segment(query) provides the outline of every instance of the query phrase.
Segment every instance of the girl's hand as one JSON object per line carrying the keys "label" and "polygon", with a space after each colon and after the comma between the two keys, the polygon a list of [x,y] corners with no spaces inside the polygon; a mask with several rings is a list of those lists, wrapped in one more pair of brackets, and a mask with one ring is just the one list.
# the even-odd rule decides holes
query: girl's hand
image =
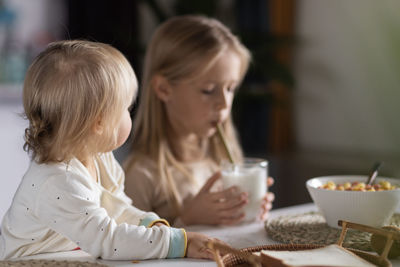
{"label": "girl's hand", "polygon": [[223,224],[225,225],[238,223],[244,218],[245,214],[242,208],[248,203],[248,197],[246,192],[240,192],[238,187],[234,186],[219,192],[210,192],[210,190],[213,185],[221,176],[219,172],[210,177],[209,179],[197,195],[184,206],[181,216],[180,216],[183,223],[187,225],[196,224],[206,224],[210,225]]}
{"label": "girl's hand", "polygon": [[[272,208],[272,202],[274,201],[275,197],[274,193],[270,192],[267,192],[262,202],[260,215],[259,218],[260,220],[265,221],[267,218],[269,210],[273,209]],[[267,182],[267,188],[268,188],[273,185],[274,181],[275,180],[271,177],[268,177]]]}
{"label": "girl's hand", "polygon": [[[207,247],[207,243],[212,240],[212,241],[226,245],[228,245],[227,244],[220,240],[213,238],[211,238],[203,234],[194,232],[187,232],[187,250],[186,257],[191,258],[209,259],[213,260],[214,258],[212,251]],[[220,255],[223,256],[224,254]]]}

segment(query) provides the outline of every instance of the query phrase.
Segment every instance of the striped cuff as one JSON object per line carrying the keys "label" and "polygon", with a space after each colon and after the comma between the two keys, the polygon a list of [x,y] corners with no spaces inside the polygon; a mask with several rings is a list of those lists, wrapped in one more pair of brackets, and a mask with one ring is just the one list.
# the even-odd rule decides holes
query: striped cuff
{"label": "striped cuff", "polygon": [[170,244],[167,256],[167,258],[180,258],[185,257],[187,248],[187,238],[186,231],[183,229],[174,228],[170,228]]}

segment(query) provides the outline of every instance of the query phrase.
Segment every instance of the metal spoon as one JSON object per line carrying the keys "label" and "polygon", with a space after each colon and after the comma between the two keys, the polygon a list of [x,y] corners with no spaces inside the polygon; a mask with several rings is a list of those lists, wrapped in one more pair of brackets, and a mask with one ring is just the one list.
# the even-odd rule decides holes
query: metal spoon
{"label": "metal spoon", "polygon": [[378,174],[378,169],[382,166],[383,162],[376,162],[374,165],[372,170],[370,176],[369,176],[366,184],[368,185],[372,185],[374,182],[374,181]]}

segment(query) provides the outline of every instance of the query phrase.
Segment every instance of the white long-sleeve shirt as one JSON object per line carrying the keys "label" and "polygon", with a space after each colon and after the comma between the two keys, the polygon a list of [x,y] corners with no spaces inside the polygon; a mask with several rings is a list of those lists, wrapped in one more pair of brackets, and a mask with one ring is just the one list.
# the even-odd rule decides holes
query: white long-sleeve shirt
{"label": "white long-sleeve shirt", "polygon": [[73,250],[78,247],[96,257],[120,260],[177,257],[184,257],[187,242],[185,230],[165,226],[157,227],[151,227],[159,218],[155,213],[142,211],[131,205],[131,200],[124,194],[124,173],[111,152],[100,155],[96,161],[97,172],[99,179],[98,183],[91,177],[86,167],[76,157],[68,163],[38,164],[32,161],[18,188],[11,205],[3,219],[0,238],[0,259],[8,259],[42,253]]}

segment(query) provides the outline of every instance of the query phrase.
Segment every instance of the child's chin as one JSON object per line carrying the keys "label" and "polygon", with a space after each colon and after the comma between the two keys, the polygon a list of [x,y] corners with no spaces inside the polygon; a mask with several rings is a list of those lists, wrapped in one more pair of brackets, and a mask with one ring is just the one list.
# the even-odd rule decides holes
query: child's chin
{"label": "child's chin", "polygon": [[205,131],[199,132],[197,132],[197,136],[200,138],[204,139],[205,138],[211,138],[216,132],[216,130],[214,129],[210,129]]}
{"label": "child's chin", "polygon": [[217,130],[216,132],[216,128],[212,128],[208,130],[205,136],[205,137],[209,138],[213,136],[215,133],[216,135]]}

